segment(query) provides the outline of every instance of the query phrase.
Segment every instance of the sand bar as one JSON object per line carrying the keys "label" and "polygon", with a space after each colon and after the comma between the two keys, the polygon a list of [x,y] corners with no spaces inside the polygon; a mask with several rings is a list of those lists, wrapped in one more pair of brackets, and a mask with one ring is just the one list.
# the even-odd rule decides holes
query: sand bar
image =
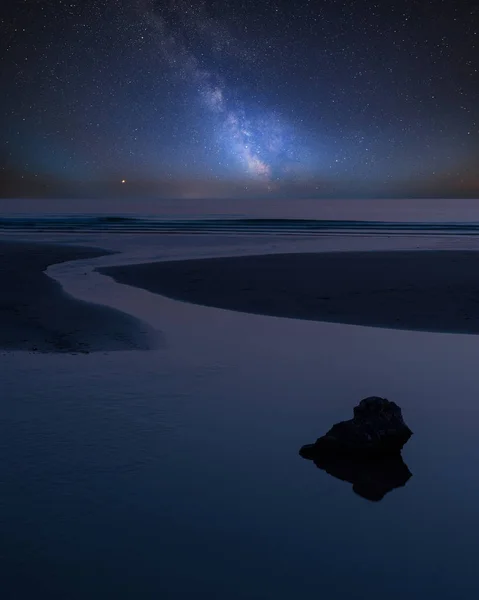
{"label": "sand bar", "polygon": [[118,282],[138,287],[182,301],[226,309],[273,316],[382,327],[441,332],[479,333],[479,253],[467,251],[384,251],[378,252],[347,252],[304,254],[281,254],[179,261],[101,268],[101,272],[112,277]]}
{"label": "sand bar", "polygon": [[58,283],[43,273],[49,265],[62,262],[101,256],[110,253],[99,249],[69,246],[23,243],[0,242],[0,348],[4,350],[26,350],[40,352],[84,352],[141,349],[149,349],[153,344],[151,332],[142,323],[130,316],[110,308],[80,301],[66,294]]}

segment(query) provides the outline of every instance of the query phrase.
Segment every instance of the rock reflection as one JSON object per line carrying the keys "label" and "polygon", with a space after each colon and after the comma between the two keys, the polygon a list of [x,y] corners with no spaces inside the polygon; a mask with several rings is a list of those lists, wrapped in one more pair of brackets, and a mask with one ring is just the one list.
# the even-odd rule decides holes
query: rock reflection
{"label": "rock reflection", "polygon": [[412,475],[400,454],[385,457],[371,458],[367,459],[336,456],[309,456],[301,454],[303,457],[312,460],[317,467],[332,476],[352,484],[354,492],[367,500],[376,502],[382,500],[386,494],[395,489],[405,486]]}

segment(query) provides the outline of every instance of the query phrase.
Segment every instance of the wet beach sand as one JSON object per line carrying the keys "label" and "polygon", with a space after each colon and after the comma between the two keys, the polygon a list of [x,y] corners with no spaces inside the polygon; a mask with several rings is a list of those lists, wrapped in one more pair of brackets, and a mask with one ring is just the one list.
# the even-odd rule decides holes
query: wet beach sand
{"label": "wet beach sand", "polygon": [[479,333],[479,253],[472,251],[375,251],[371,252],[340,252],[305,254],[282,254],[173,261],[101,268],[100,272],[114,278],[117,282],[145,289],[177,300],[225,309],[257,314],[369,326],[451,333]]}
{"label": "wet beach sand", "polygon": [[70,246],[8,242],[0,241],[0,350],[24,350],[38,352],[86,352],[140,349],[146,350],[153,346],[153,337],[148,327],[128,315],[106,307],[77,300],[64,292],[59,284],[44,273],[47,266],[61,262],[99,257],[110,253],[100,249]]}
{"label": "wet beach sand", "polygon": [[[0,438],[3,454],[0,469],[0,552],[3,568],[2,597],[82,600],[86,598],[226,598],[230,600],[311,598],[464,599],[477,597],[479,589],[477,574],[479,498],[477,423],[479,419],[477,364],[479,337],[316,322],[308,319],[351,319],[358,323],[477,330],[477,253],[461,251],[317,254],[276,255],[184,261],[184,257],[218,251],[205,237],[183,245],[183,238],[139,237],[120,237],[116,247],[108,236],[74,235],[88,247],[109,243],[123,254],[96,259],[104,250],[66,246],[2,245],[1,326],[3,345],[29,350],[35,342],[44,352],[2,352]],[[359,399],[375,394],[396,401],[414,434],[398,464],[364,469],[347,463],[317,465],[300,457],[299,448],[327,431],[332,424],[348,418]],[[74,348],[118,347],[118,338],[134,341],[141,319],[160,329],[164,342],[151,351],[72,353]],[[301,318],[273,318],[201,306],[193,302]],[[242,247],[225,244],[221,252],[262,252],[245,238]],[[115,265],[174,257],[182,261],[110,268]],[[91,272],[94,267],[134,287],[129,288]],[[46,270],[47,264],[83,259]]]}
{"label": "wet beach sand", "polygon": [[[456,333],[479,333],[479,253],[471,251],[373,251],[276,254],[184,260],[98,268],[98,272],[112,277],[115,281],[185,302],[254,314],[389,328]],[[47,244],[0,242],[0,348],[6,350],[25,350],[41,352],[86,352],[153,348],[155,336],[148,325],[131,316],[111,308],[81,301],[65,293],[59,284],[43,272],[48,266],[61,262],[99,257],[111,253],[103,249]]]}

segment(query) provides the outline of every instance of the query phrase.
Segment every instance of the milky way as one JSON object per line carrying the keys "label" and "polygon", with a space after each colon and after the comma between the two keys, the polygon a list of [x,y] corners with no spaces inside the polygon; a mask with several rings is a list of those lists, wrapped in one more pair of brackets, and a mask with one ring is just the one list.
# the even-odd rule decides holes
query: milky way
{"label": "milky way", "polygon": [[234,197],[279,194],[285,197],[402,196],[479,196],[479,8],[470,2],[397,0],[379,4],[364,0],[117,0],[34,0],[4,3],[0,26],[0,112],[2,131],[0,143],[0,193],[7,195],[80,195],[123,194],[171,197],[209,196]]}
{"label": "milky way", "polygon": [[216,133],[219,140],[243,166],[249,174],[269,181],[286,173],[280,161],[286,154],[283,127],[280,117],[271,112],[263,111],[260,117],[250,117],[244,108],[238,106],[238,101],[228,100],[228,82],[216,72],[202,67],[191,45],[191,38],[196,37],[214,54],[237,57],[243,61],[248,61],[251,56],[228,31],[227,27],[219,21],[207,17],[203,2],[194,6],[183,0],[174,0],[165,10],[165,3],[151,3],[143,8],[146,19],[158,32],[158,42],[161,53],[171,69],[179,76],[194,86],[206,109],[217,117]]}

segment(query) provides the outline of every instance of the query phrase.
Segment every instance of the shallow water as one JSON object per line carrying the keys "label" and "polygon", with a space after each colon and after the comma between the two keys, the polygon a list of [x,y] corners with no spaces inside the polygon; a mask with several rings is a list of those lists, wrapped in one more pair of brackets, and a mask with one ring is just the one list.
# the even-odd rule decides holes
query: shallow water
{"label": "shallow water", "polygon": [[[72,263],[50,269],[70,292],[140,315],[160,331],[162,343],[156,351],[74,355],[2,354],[0,422],[0,552],[4,598],[171,598],[286,599],[307,597],[346,598],[470,598],[479,592],[477,576],[479,497],[477,422],[479,418],[478,337],[378,329],[256,316],[189,305],[116,284],[88,269],[116,256],[78,265]],[[385,395],[402,406],[405,419],[415,433],[402,454],[413,475],[406,486],[389,492],[381,502],[372,503],[353,493],[351,485],[333,478],[298,456],[299,446],[312,441],[334,422],[351,417],[352,406],[364,396]],[[204,247],[203,254],[239,251],[242,241],[225,248],[218,244]],[[144,247],[135,250],[129,246],[129,260],[144,258]],[[176,256],[175,248],[158,249],[157,258]]]}

